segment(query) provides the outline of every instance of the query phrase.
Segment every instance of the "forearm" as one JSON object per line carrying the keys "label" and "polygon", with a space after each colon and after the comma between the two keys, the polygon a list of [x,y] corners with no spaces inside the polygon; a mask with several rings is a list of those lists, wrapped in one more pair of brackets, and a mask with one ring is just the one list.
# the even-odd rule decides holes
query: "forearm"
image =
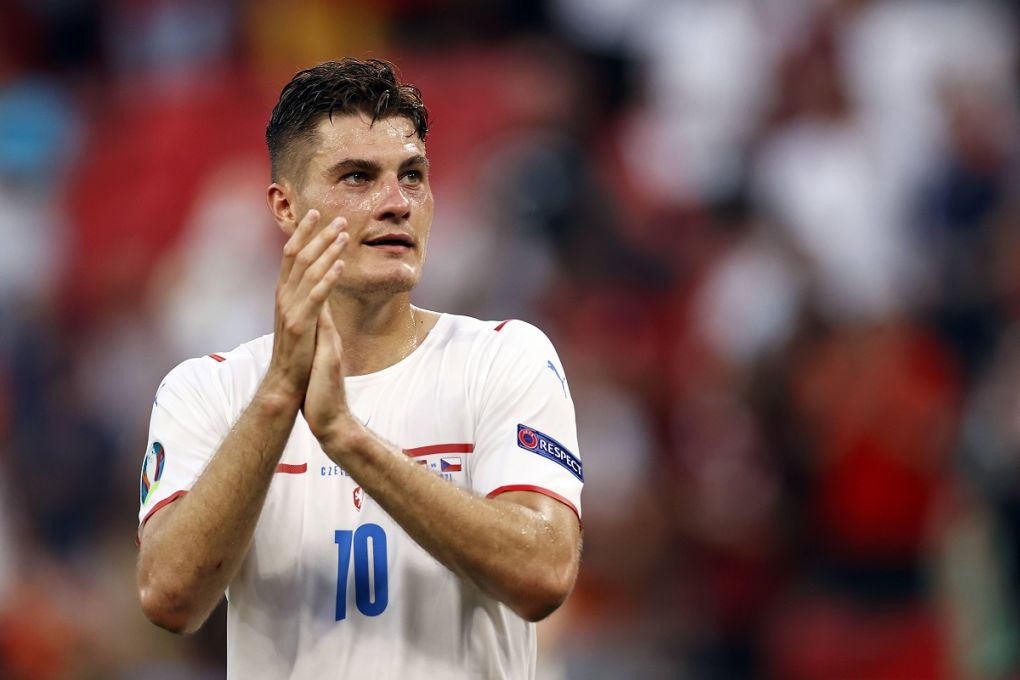
{"label": "forearm", "polygon": [[[483,498],[449,483],[409,459],[402,453],[358,424],[352,424],[352,434],[326,442],[324,448],[405,531],[447,568],[476,585],[482,591],[508,605],[525,618],[537,621],[557,607],[571,590],[576,575],[579,552],[579,528],[574,514],[555,501],[534,507],[504,500]],[[564,514],[546,512],[551,505]]]}
{"label": "forearm", "polygon": [[276,292],[272,357],[266,374],[255,395],[187,495],[155,515],[142,530],[138,580],[142,607],[151,620],[167,629],[187,632],[198,628],[221,597],[248,552],[275,470],[306,394],[315,346],[317,319],[343,268],[340,256],[349,239],[343,218],[337,217],[326,228],[318,229],[319,211],[310,209],[295,226],[284,248]]}
{"label": "forearm", "polygon": [[278,396],[270,386],[263,384],[190,491],[171,506],[157,514],[145,529],[140,552],[138,578],[143,607],[155,622],[173,630],[190,633],[201,625],[218,602],[248,551],[275,469],[296,418],[297,406]]}

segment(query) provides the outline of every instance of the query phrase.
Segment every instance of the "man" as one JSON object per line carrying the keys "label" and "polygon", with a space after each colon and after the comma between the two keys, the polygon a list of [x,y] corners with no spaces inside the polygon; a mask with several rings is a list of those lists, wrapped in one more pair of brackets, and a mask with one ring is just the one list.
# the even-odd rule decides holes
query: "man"
{"label": "man", "polygon": [[228,352],[186,361],[170,372],[156,394],[141,482],[138,583],[143,610],[154,623],[176,633],[197,631],[226,590],[228,601],[228,673],[230,678],[533,678],[536,650],[534,623],[559,607],[573,587],[580,556],[579,502],[582,480],[572,404],[556,350],[539,330],[521,321],[487,322],[412,307],[409,295],[421,275],[433,213],[425,145],[428,115],[415,87],[399,83],[387,62],[343,60],[301,71],[283,90],[266,131],[274,179],[267,192],[269,208],[287,236],[276,295],[275,332]]}

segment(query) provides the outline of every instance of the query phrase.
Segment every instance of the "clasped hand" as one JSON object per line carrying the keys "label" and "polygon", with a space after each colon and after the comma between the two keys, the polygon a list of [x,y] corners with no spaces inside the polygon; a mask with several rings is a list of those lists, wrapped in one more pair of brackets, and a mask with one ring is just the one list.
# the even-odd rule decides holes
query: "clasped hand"
{"label": "clasped hand", "polygon": [[262,388],[289,408],[301,410],[312,432],[321,441],[331,438],[342,426],[353,419],[347,406],[342,373],[342,342],[331,315],[327,301],[345,265],[341,256],[349,240],[345,219],[339,216],[319,231],[315,230],[321,219],[318,210],[308,210],[284,246],[276,294],[273,355]]}

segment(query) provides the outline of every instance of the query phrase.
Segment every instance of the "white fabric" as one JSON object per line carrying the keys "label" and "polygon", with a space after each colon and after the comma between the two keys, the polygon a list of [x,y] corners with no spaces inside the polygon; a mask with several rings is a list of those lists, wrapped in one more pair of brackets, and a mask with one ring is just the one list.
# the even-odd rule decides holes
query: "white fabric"
{"label": "white fabric", "polygon": [[[440,565],[370,499],[362,496],[360,510],[355,503],[358,485],[325,455],[300,415],[281,458],[282,470],[273,479],[250,552],[228,590],[228,677],[237,679],[410,678],[534,678],[536,647],[534,626]],[[552,495],[579,512],[582,481],[565,465],[518,445],[520,424],[538,433],[522,439],[531,444],[543,434],[577,455],[574,409],[558,355],[543,333],[527,323],[512,320],[504,325],[444,314],[424,342],[409,357],[379,372],[345,379],[347,398],[353,413],[369,428],[454,483],[482,496],[514,489],[531,489]],[[264,336],[229,353],[186,361],[172,371],[160,387],[153,411],[145,470],[150,483],[157,477],[153,448],[158,441],[166,459],[159,479],[140,506],[140,521],[193,484],[255,392],[271,358],[272,336]],[[386,602],[383,608],[378,562],[385,544]],[[338,605],[338,572],[345,572],[346,596]]]}

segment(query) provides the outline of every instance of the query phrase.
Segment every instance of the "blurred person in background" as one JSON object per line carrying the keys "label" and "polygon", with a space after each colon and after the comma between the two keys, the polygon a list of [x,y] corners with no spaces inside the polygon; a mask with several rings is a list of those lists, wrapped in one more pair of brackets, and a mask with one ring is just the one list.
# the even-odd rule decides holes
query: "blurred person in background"
{"label": "blurred person in background", "polygon": [[228,677],[320,677],[326,670],[375,677],[534,677],[536,660],[535,623],[555,610],[572,590],[580,558],[580,493],[583,479],[572,404],[558,356],[542,332],[523,321],[486,322],[412,307],[409,294],[421,275],[434,209],[424,145],[429,119],[416,87],[400,84],[388,62],[347,59],[301,71],[284,88],[266,131],[273,172],[267,203],[287,239],[276,294],[275,332],[230,351],[186,361],[167,375],[156,395],[141,482],[138,583],[142,607],[153,622],[174,632],[195,632],[228,591]]}
{"label": "blurred person in background", "polygon": [[549,334],[570,376],[586,463],[585,566],[567,603],[538,625],[541,680],[640,678],[1010,678],[1020,672],[1020,635],[1017,315],[1020,308],[1020,213],[1017,197],[1017,3],[1000,0],[525,0],[518,2],[323,0],[169,0],[130,2],[0,0],[0,417],[0,502],[10,530],[0,612],[0,677],[166,680],[224,677],[225,606],[195,635],[182,640],[146,623],[131,588],[137,558],[131,514],[152,388],[178,360],[269,332],[281,240],[261,202],[267,168],[260,136],[280,84],[297,68],[344,54],[399,56],[408,77],[429,93],[436,135],[429,138],[430,185],[442,198],[416,303],[476,317],[528,319]]}

